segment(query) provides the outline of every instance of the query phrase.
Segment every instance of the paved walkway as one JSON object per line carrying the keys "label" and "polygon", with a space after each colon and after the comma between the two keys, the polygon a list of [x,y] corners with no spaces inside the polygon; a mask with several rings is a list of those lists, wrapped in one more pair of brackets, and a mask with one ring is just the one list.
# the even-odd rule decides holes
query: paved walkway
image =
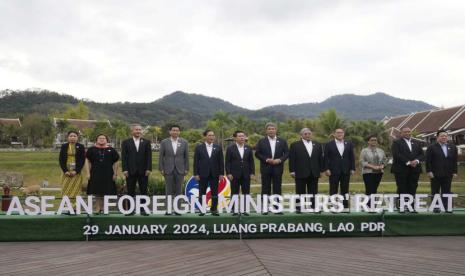
{"label": "paved walkway", "polygon": [[110,241],[88,242],[28,242],[0,243],[0,275],[295,275],[453,275],[465,275],[465,237],[389,237],[387,238],[323,238],[301,239],[233,240],[199,240],[155,241]]}

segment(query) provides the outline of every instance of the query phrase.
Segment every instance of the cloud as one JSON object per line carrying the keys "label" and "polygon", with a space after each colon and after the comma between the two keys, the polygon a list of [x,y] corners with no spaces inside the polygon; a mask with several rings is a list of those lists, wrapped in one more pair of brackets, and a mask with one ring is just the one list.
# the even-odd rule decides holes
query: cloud
{"label": "cloud", "polygon": [[329,96],[342,93],[367,94],[380,91],[404,98],[423,100],[435,105],[451,106],[465,102],[463,90],[465,80],[461,75],[465,62],[465,19],[461,12],[465,7],[464,1],[276,1],[132,1],[29,1],[0,1],[0,82],[4,88],[17,89],[40,87],[98,101],[128,101],[143,102],[152,101],[176,90],[219,97],[246,108],[257,108],[273,104],[322,101]]}

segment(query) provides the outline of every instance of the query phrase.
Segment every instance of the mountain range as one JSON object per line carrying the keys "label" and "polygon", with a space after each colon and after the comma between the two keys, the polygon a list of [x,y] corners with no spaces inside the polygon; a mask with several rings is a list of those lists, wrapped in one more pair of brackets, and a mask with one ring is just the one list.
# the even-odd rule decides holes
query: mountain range
{"label": "mountain range", "polygon": [[[350,94],[336,95],[318,103],[306,103],[290,105],[275,105],[256,110],[247,109],[233,104],[222,99],[195,94],[176,91],[157,100],[147,103],[118,102],[114,103],[100,103],[87,100],[83,100],[90,110],[90,117],[94,119],[117,119],[129,122],[139,122],[147,124],[162,124],[169,121],[176,121],[192,127],[201,127],[216,112],[220,110],[233,114],[242,114],[254,120],[274,120],[281,121],[291,118],[314,118],[327,109],[333,108],[346,119],[353,120],[371,119],[379,120],[386,116],[391,116],[436,108],[432,105],[421,101],[401,99],[380,92],[365,96]],[[80,100],[75,97],[45,90],[35,91],[21,91],[3,90],[0,94],[0,117],[21,117],[25,114],[35,112],[47,115],[55,114],[63,111],[69,106],[77,104]]]}

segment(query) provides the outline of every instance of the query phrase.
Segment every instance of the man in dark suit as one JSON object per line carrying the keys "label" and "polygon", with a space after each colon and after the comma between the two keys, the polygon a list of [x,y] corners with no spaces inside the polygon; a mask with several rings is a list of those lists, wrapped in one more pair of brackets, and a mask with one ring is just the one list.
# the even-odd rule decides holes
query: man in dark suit
{"label": "man in dark suit", "polygon": [[[255,155],[260,161],[260,167],[262,186],[261,191],[262,195],[271,195],[271,193],[278,195],[281,195],[282,178],[284,162],[286,161],[289,155],[289,149],[286,140],[283,139],[276,136],[277,132],[277,126],[273,123],[267,123],[265,127],[267,136],[257,142]],[[263,214],[268,214],[268,210],[264,210]],[[282,214],[281,212],[277,214]]]}
{"label": "man in dark suit", "polygon": [[[122,142],[122,163],[123,173],[126,179],[128,194],[134,197],[135,193],[136,183],[138,183],[141,196],[142,195],[147,195],[147,191],[148,177],[152,170],[152,158],[151,145],[150,141],[142,138],[142,127],[138,124],[132,124],[131,129],[132,137]],[[141,215],[147,215],[144,211]]]}
{"label": "man in dark suit", "polygon": [[[451,185],[453,177],[457,177],[457,163],[458,155],[456,146],[448,143],[448,136],[447,132],[443,130],[439,130],[437,133],[437,142],[428,147],[426,153],[426,171],[431,182],[431,192],[432,196],[439,194],[451,194]],[[443,197],[443,204],[447,210],[447,200]],[[439,212],[441,211],[435,208],[434,212]]]}
{"label": "man in dark suit", "polygon": [[[324,150],[324,155],[326,175],[329,177],[329,188],[330,195],[337,194],[340,187],[340,194],[345,197],[349,192],[350,177],[355,171],[355,162],[354,151],[352,143],[344,140],[345,133],[343,129],[339,128],[334,131],[335,139],[327,143]],[[348,200],[344,199],[343,203],[345,208],[349,208]]]}
{"label": "man in dark suit", "polygon": [[[211,130],[206,130],[203,134],[205,142],[196,146],[194,154],[194,175],[197,181],[199,181],[199,197],[201,201],[206,192],[208,185],[210,185],[212,202],[211,209],[212,215],[217,216],[219,215],[217,210],[218,200],[218,184],[219,180],[224,174],[224,160],[222,148],[218,144],[214,144],[215,138],[215,133]],[[206,214],[200,213],[201,217]]]}
{"label": "man in dark suit", "polygon": [[[227,147],[225,164],[226,174],[231,183],[231,191],[232,195],[238,195],[241,189],[244,195],[250,194],[250,184],[251,178],[254,178],[255,172],[255,167],[252,148],[245,143],[246,137],[245,133],[239,130],[234,132],[233,136],[235,141],[235,143]],[[235,211],[232,215],[238,215]],[[249,214],[245,212],[243,214],[247,216]]]}
{"label": "man in dark suit", "polygon": [[[401,137],[392,143],[391,149],[393,160],[391,171],[395,176],[398,194],[408,194],[415,196],[418,185],[418,181],[422,170],[420,161],[424,160],[424,154],[420,144],[418,142],[411,140],[411,129],[407,127],[401,129]],[[412,202],[412,208],[414,205]]]}
{"label": "man in dark suit", "polygon": [[[296,190],[296,194],[300,195],[305,194],[311,194],[315,197],[318,192],[318,181],[321,174],[324,170],[324,166],[323,151],[321,145],[312,141],[312,134],[311,130],[307,128],[303,128],[300,132],[301,138],[302,139],[291,144],[289,154],[289,167],[290,175],[295,178]],[[301,212],[300,202],[298,202],[297,209],[297,213]],[[313,209],[315,205],[315,198],[311,199]]]}

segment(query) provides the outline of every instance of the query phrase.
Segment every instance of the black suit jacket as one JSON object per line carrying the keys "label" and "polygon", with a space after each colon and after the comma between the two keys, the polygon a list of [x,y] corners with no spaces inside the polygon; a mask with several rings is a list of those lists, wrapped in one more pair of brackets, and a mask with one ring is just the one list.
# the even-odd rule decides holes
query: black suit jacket
{"label": "black suit jacket", "polygon": [[434,177],[449,177],[457,173],[457,159],[458,155],[456,146],[452,144],[447,144],[448,154],[446,158],[443,151],[439,143],[434,143],[427,148],[426,155],[426,172],[433,172]]}
{"label": "black suit jacket", "polygon": [[[75,171],[79,174],[84,166],[86,157],[85,156],[85,146],[79,143],[76,143],[75,150],[76,148],[75,157],[76,167]],[[66,143],[61,146],[59,157],[59,163],[61,168],[63,172],[64,173],[68,172],[67,161],[67,155],[68,147],[69,143]]]}
{"label": "black suit jacket", "polygon": [[227,148],[226,155],[225,164],[226,174],[231,174],[235,178],[239,178],[242,176],[247,179],[249,179],[251,175],[255,175],[255,167],[253,153],[252,148],[248,145],[244,145],[244,153],[243,158],[241,158],[239,150],[236,144],[232,144]]}
{"label": "black suit jacket", "polygon": [[411,140],[412,150],[410,151],[406,141],[402,138],[394,141],[391,147],[391,150],[393,159],[393,163],[391,167],[391,172],[395,174],[400,174],[409,172],[420,173],[422,172],[421,164],[419,164],[414,168],[406,165],[408,161],[416,160],[423,161],[424,159],[424,154],[420,144],[417,141]]}
{"label": "black suit jacket", "polygon": [[270,173],[273,166],[277,173],[283,173],[284,162],[288,159],[289,155],[289,151],[287,143],[284,139],[277,137],[274,159],[280,159],[281,163],[277,165],[273,165],[266,163],[266,159],[272,158],[272,153],[270,143],[267,137],[263,137],[265,138],[260,139],[257,144],[255,150],[255,155],[260,161],[260,172],[263,174]]}
{"label": "black suit jacket", "polygon": [[350,141],[344,141],[344,151],[342,157],[340,154],[337,147],[335,140],[332,140],[325,145],[324,154],[325,166],[325,170],[330,170],[332,175],[349,174],[351,170],[355,171],[355,159],[353,145]]}
{"label": "black suit jacket", "polygon": [[306,178],[312,175],[314,177],[320,177],[320,173],[324,171],[324,164],[323,151],[321,145],[317,143],[312,141],[313,148],[311,158],[309,155],[303,141],[299,140],[291,144],[289,154],[289,172],[294,172],[296,178]]}
{"label": "black suit jacket", "polygon": [[127,139],[122,142],[122,167],[123,171],[128,171],[129,175],[137,175],[135,174],[143,175],[147,171],[152,171],[152,156],[151,145],[150,141],[142,138],[140,138],[139,151],[137,151],[135,143],[132,137]]}
{"label": "black suit jacket", "polygon": [[213,144],[213,148],[212,153],[210,158],[208,154],[207,148],[205,142],[196,146],[194,154],[194,175],[198,175],[203,178],[209,177],[210,176],[217,177],[224,174],[224,160],[222,148],[218,144]]}

